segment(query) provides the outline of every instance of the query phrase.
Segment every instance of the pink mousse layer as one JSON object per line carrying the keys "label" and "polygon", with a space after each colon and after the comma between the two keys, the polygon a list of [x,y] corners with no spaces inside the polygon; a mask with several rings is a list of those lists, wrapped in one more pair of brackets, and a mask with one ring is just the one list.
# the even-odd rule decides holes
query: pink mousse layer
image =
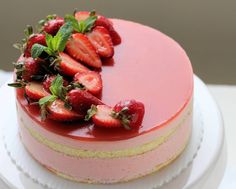
{"label": "pink mousse layer", "polygon": [[146,175],[156,170],[158,166],[165,165],[170,160],[178,156],[182,151],[186,145],[191,132],[192,116],[190,115],[186,120],[179,128],[175,133],[175,134],[157,148],[144,154],[130,157],[116,158],[107,159],[87,158],[76,158],[65,155],[52,150],[46,146],[40,143],[31,136],[24,126],[20,126],[20,131],[23,143],[32,156],[43,165],[58,172],[71,177],[75,180],[83,182],[87,182],[110,183],[120,182],[129,180]]}

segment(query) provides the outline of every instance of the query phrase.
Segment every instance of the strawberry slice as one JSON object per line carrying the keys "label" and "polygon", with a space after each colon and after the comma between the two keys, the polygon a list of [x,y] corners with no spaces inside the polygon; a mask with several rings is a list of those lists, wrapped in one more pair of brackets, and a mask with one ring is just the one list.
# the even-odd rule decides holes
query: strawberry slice
{"label": "strawberry slice", "polygon": [[107,18],[103,16],[99,16],[95,23],[96,26],[101,26],[105,27],[108,31],[111,37],[113,44],[113,45],[117,45],[121,43],[121,38],[120,36],[116,31],[113,26],[112,22]]}
{"label": "strawberry slice", "polygon": [[60,51],[59,55],[61,59],[61,62],[59,64],[60,72],[65,75],[72,76],[73,76],[77,73],[84,73],[89,71],[89,69],[80,63],[75,60],[65,53],[61,52]]}
{"label": "strawberry slice", "polygon": [[91,12],[85,11],[77,11],[79,12],[75,12],[74,17],[75,15],[75,18],[79,21],[77,22],[85,20],[89,17],[90,13]]}
{"label": "strawberry slice", "polygon": [[106,105],[97,105],[96,108],[97,109],[95,115],[92,116],[92,120],[95,125],[97,126],[109,128],[121,127],[122,126],[120,121],[119,120],[112,117],[111,115],[113,110],[112,109],[112,108]]}
{"label": "strawberry slice", "polygon": [[87,110],[92,106],[90,105],[99,105],[104,103],[99,99],[88,92],[84,90],[78,89],[72,89],[67,95],[67,99],[69,103],[76,112],[79,112],[83,114],[86,114]]}
{"label": "strawberry slice", "polygon": [[109,30],[110,35],[112,39],[113,45],[119,45],[122,41],[121,37],[120,36],[117,31],[113,28],[114,29]]}
{"label": "strawberry slice", "polygon": [[107,29],[101,26],[96,26],[91,32],[87,34],[88,37],[91,42],[95,48],[98,54],[102,57],[109,58],[113,56],[114,54],[114,50],[112,40],[109,33]]}
{"label": "strawberry slice", "polygon": [[89,40],[87,36],[80,33],[76,33],[72,35],[71,39],[67,42],[66,49],[67,53],[77,60],[81,61],[90,66],[97,68],[101,68],[102,64],[101,60],[97,53],[95,49]]}
{"label": "strawberry slice", "polygon": [[75,81],[83,85],[88,91],[89,92],[96,96],[100,94],[102,90],[102,82],[101,75],[98,73],[94,71],[88,71],[90,72],[82,73],[83,74],[77,73],[74,77],[74,81]]}
{"label": "strawberry slice", "polygon": [[38,101],[40,99],[46,96],[51,95],[49,93],[45,91],[42,84],[37,82],[32,82],[28,83],[25,87],[25,92],[26,94],[30,99]]}
{"label": "strawberry slice", "polygon": [[79,114],[75,112],[64,107],[64,102],[58,99],[56,100],[47,106],[48,116],[48,118],[57,121],[70,121],[79,120],[84,118],[84,115]]}

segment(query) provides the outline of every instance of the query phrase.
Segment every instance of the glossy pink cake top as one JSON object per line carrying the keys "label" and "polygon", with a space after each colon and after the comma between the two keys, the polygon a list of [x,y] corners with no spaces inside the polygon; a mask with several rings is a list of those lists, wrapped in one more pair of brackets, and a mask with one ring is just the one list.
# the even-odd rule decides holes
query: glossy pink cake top
{"label": "glossy pink cake top", "polygon": [[[115,47],[115,54],[113,58],[105,61],[101,72],[103,83],[102,101],[109,105],[114,106],[118,101],[128,99],[135,99],[144,103],[145,107],[145,114],[142,126],[139,130],[128,131],[123,129],[116,129],[114,132],[109,129],[95,128],[91,123],[81,124],[86,126],[77,127],[81,123],[69,124],[65,124],[47,120],[41,126],[56,133],[73,138],[88,140],[118,140],[133,137],[144,133],[164,125],[179,113],[191,99],[193,90],[193,74],[190,62],[185,52],[175,41],[158,31],[148,27],[132,22],[121,20],[113,19],[114,26],[122,38],[122,43]],[[37,111],[27,105],[26,101],[20,98],[20,102],[25,106],[32,118],[40,122],[40,116]]]}

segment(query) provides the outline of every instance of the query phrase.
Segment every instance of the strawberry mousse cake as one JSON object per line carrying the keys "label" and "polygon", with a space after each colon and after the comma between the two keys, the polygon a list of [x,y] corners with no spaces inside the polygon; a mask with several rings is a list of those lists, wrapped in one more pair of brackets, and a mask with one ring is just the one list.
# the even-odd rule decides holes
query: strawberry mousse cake
{"label": "strawberry mousse cake", "polygon": [[29,25],[25,31],[26,37],[14,46],[21,50],[21,56],[14,65],[15,71],[14,82],[8,85],[16,88],[17,115],[21,140],[30,155],[40,164],[53,173],[64,178],[78,182],[107,184],[130,181],[155,172],[171,163],[183,152],[191,136],[193,99],[193,73],[191,64],[184,50],[173,40],[159,31],[143,25],[129,21],[117,19],[109,19],[93,11],[89,12],[75,11],[74,14],[64,16],[50,15],[40,21],[36,31]]}

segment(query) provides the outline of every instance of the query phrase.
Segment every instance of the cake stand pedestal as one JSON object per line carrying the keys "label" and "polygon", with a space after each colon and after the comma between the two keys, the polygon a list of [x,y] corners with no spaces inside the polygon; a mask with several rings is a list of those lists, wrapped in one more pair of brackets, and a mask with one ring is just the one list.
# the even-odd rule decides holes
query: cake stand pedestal
{"label": "cake stand pedestal", "polygon": [[[178,169],[180,170],[178,174],[176,174],[176,178],[166,176],[160,184],[160,180],[155,184],[156,180],[154,180],[156,174],[138,179],[136,184],[129,183],[109,185],[84,185],[78,184],[76,188],[85,188],[92,189],[103,188],[107,189],[109,188],[113,189],[117,188],[133,188],[138,182],[138,188],[149,189],[157,188],[164,189],[181,189],[179,188],[192,189],[203,188],[205,180],[208,178],[218,161],[224,161],[225,157],[219,156],[224,149],[224,133],[222,117],[216,104],[203,82],[195,76],[194,80],[195,84],[194,93],[194,112],[199,111],[201,115],[198,119],[198,123],[201,123],[204,129],[203,139],[199,151],[193,161],[189,161],[188,167],[182,167],[186,169]],[[15,166],[20,162],[14,162],[14,158],[11,160],[8,155],[3,142],[0,142],[0,160],[1,164],[0,169],[0,177],[10,188],[25,189],[40,189],[44,188],[42,185],[38,184],[39,178],[35,180],[34,177],[28,174],[24,170],[21,166]],[[1,118],[0,127],[0,136],[2,141],[2,133],[9,127],[16,123],[15,120],[16,120],[13,90],[4,85],[0,90],[0,104],[2,105],[0,111]],[[173,175],[172,172],[177,172],[176,167],[179,159],[185,159],[186,153],[183,153],[171,166],[166,168],[169,175]],[[78,183],[71,183],[58,177],[61,181],[66,183],[60,188],[71,188],[70,184],[76,185]],[[217,187],[218,182],[221,180],[220,175],[214,182],[214,187],[211,186],[212,189]],[[35,170],[31,170],[33,176]],[[197,139],[195,142],[200,143]],[[225,169],[223,165],[222,170]],[[151,180],[147,179],[154,178]]]}

